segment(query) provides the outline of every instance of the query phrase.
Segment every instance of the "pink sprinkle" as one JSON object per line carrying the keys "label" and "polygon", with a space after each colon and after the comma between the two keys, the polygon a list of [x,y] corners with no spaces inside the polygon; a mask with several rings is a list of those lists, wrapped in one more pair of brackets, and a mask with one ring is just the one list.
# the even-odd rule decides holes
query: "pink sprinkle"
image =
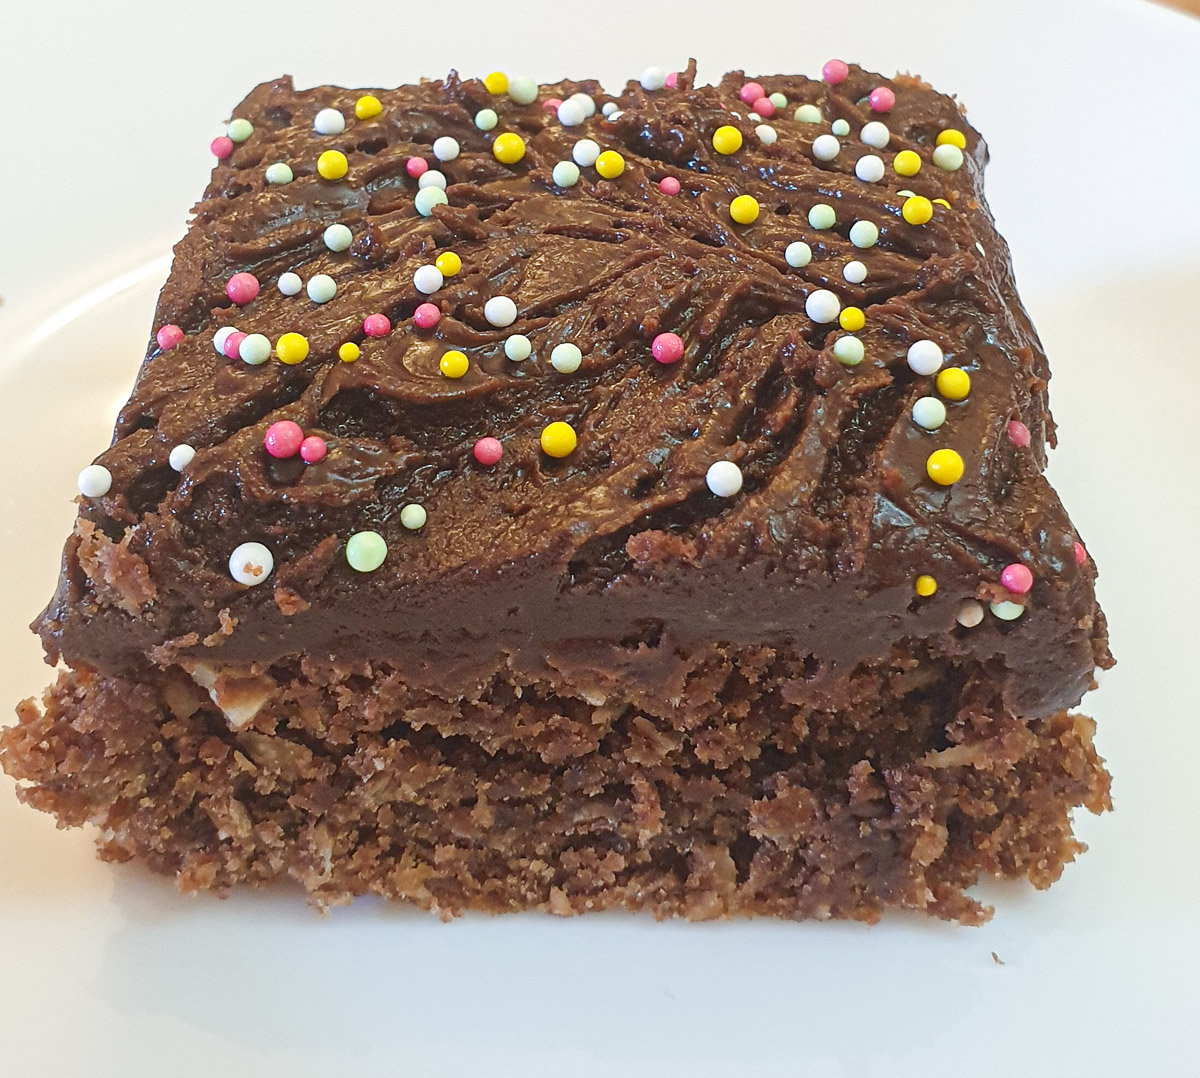
{"label": "pink sprinkle", "polygon": [[739,92],[740,99],[746,104],[751,105],[758,99],[765,96],[765,90],[759,83],[751,81],[745,83]]}
{"label": "pink sprinkle", "polygon": [[835,85],[845,81],[849,73],[848,65],[840,59],[831,59],[824,64],[822,70],[822,77],[825,82],[831,85]]}
{"label": "pink sprinkle", "polygon": [[411,178],[418,178],[429,169],[429,165],[425,159],[418,157],[410,157],[406,163],[406,171]]}
{"label": "pink sprinkle", "polygon": [[1015,445],[1021,448],[1025,448],[1029,446],[1031,439],[1030,431],[1025,424],[1018,420],[1011,420],[1008,425],[1007,432],[1010,439]]}
{"label": "pink sprinkle", "polygon": [[680,183],[675,177],[667,176],[662,179],[659,183],[660,190],[665,194],[671,196],[678,195],[681,189]]}
{"label": "pink sprinkle", "polygon": [[419,305],[414,312],[413,317],[414,324],[421,329],[431,329],[437,324],[441,316],[440,310],[435,304],[427,302]]}
{"label": "pink sprinkle", "polygon": [[473,451],[476,460],[481,464],[489,467],[495,464],[501,459],[503,452],[503,447],[500,441],[493,437],[485,437],[480,439],[475,443]]}
{"label": "pink sprinkle", "polygon": [[327,444],[323,438],[313,435],[304,438],[299,447],[299,453],[304,462],[309,464],[316,463],[323,459],[327,453]]}
{"label": "pink sprinkle", "polygon": [[752,110],[764,119],[772,118],[776,111],[775,106],[768,97],[763,96],[756,100],[752,106]]}
{"label": "pink sprinkle", "polygon": [[672,332],[665,332],[656,335],[652,342],[651,349],[653,357],[659,362],[665,364],[677,363],[683,354],[684,346],[682,339],[676,334]]}
{"label": "pink sprinkle", "polygon": [[888,112],[894,107],[896,98],[894,93],[890,88],[880,86],[871,91],[868,97],[868,102],[872,110],[878,112]]}
{"label": "pink sprinkle", "polygon": [[157,331],[156,338],[159,348],[163,351],[168,351],[174,348],[182,341],[184,334],[179,326],[172,324],[166,324]]}
{"label": "pink sprinkle", "polygon": [[369,336],[382,336],[388,334],[391,329],[391,324],[389,319],[384,315],[380,313],[375,313],[364,317],[363,326],[364,333]]}
{"label": "pink sprinkle", "polygon": [[549,98],[543,102],[543,107],[549,109],[556,109],[563,103],[561,98]]}
{"label": "pink sprinkle", "polygon": [[1001,575],[1001,582],[1008,591],[1017,594],[1025,594],[1029,592],[1033,584],[1033,576],[1031,572],[1025,565],[1018,563],[1012,563],[1003,569]]}
{"label": "pink sprinkle", "polygon": [[243,332],[235,331],[227,335],[223,347],[223,352],[227,358],[234,359],[239,358],[239,353],[240,345],[247,335]]}
{"label": "pink sprinkle", "polygon": [[213,139],[210,145],[211,152],[219,159],[223,160],[227,158],[232,154],[234,147],[233,141],[228,136],[220,136]]}
{"label": "pink sprinkle", "polygon": [[255,276],[248,272],[241,272],[234,274],[226,283],[226,293],[230,300],[240,306],[247,304],[256,298],[259,293],[260,287],[259,282]]}
{"label": "pink sprinkle", "polygon": [[1073,546],[1075,558],[1078,565],[1083,565],[1087,559],[1087,553],[1085,548],[1080,542],[1076,541]]}
{"label": "pink sprinkle", "polygon": [[678,72],[671,72],[667,74],[665,84],[669,88],[676,88],[678,81]]}
{"label": "pink sprinkle", "polygon": [[271,456],[278,458],[287,458],[293,456],[299,451],[304,440],[303,432],[300,426],[291,420],[282,420],[269,425],[264,438],[264,444],[267,451]]}

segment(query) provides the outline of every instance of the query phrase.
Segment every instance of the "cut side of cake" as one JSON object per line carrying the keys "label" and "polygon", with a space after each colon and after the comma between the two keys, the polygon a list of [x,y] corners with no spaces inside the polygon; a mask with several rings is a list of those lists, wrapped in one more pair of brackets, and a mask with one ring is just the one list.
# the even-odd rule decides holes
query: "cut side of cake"
{"label": "cut side of cake", "polygon": [[383,90],[295,89],[287,77],[254,89],[213,146],[218,162],[159,299],[150,346],[110,447],[80,474],[79,513],[55,596],[36,624],[58,681],[0,734],[0,761],[25,801],[69,825],[96,824],[102,857],[145,861],[190,891],[293,878],[322,906],[371,892],[441,912],[626,908],[697,918],[755,915],[873,920],[892,907],[975,923],[991,914],[968,891],[983,876],[1022,877],[1046,887],[1083,846],[1072,836],[1071,810],[1111,807],[1090,719],[1069,713],[1111,660],[1091,560],[1043,472],[1053,439],[1046,358],[1017,296],[1007,250],[982,197],[987,148],[955,102],[912,77],[889,79],[831,60],[820,77],[726,75],[717,86],[651,69],[612,96],[592,80],[543,86],[497,73]]}

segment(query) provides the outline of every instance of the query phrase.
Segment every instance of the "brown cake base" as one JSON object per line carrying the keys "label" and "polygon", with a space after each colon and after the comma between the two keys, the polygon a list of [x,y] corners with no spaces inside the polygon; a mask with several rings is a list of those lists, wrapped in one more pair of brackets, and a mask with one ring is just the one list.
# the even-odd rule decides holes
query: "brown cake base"
{"label": "brown cake base", "polygon": [[334,666],[302,661],[259,669],[185,671],[174,665],[126,678],[64,671],[42,702],[25,701],[17,726],[0,733],[0,764],[19,781],[21,799],[70,825],[97,824],[101,854],[111,861],[139,857],[192,891],[290,878],[300,881],[320,907],[372,892],[449,915],[468,909],[503,911],[536,908],[562,914],[621,907],[695,919],[758,914],[874,921],[887,908],[910,908],[973,924],[992,912],[965,892],[982,876],[1024,877],[1047,887],[1084,846],[1072,836],[1070,810],[1081,805],[1097,813],[1110,807],[1108,775],[1092,745],[1093,722],[1067,713],[1028,723],[1005,713],[979,669],[909,655],[857,670],[821,696],[805,693],[805,660],[766,649],[715,648],[687,659],[686,692],[677,705],[631,696],[593,705],[560,682],[520,679],[502,669],[474,699],[449,701],[408,687],[384,664]]}

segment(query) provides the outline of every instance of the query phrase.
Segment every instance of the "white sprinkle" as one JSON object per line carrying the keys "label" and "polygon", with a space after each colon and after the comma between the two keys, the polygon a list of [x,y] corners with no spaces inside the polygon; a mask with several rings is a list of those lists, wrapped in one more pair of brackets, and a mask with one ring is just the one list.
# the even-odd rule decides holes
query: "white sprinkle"
{"label": "white sprinkle", "polygon": [[915,401],[912,408],[912,419],[919,427],[930,431],[939,429],[945,422],[947,415],[947,411],[944,403],[936,397],[930,396],[922,396]]}
{"label": "white sprinkle", "polygon": [[595,115],[596,111],[596,106],[592,97],[584,92],[576,92],[566,100],[578,102],[584,108],[585,117],[589,118]]}
{"label": "white sprinkle", "polygon": [[448,204],[448,198],[444,190],[435,186],[428,186],[418,191],[414,199],[414,206],[419,214],[426,217],[431,215],[435,206]]}
{"label": "white sprinkle", "polygon": [[552,172],[552,180],[558,187],[567,188],[572,187],[579,181],[580,173],[579,167],[573,161],[559,161],[554,166]]}
{"label": "white sprinkle", "polygon": [[980,254],[986,257],[986,252],[982,245],[979,241],[976,241],[975,244],[976,249],[978,250]]}
{"label": "white sprinkle", "polygon": [[93,464],[84,468],[78,475],[77,484],[79,492],[86,497],[93,498],[100,497],[108,493],[112,484],[112,475],[106,467],[98,464]]}
{"label": "white sprinkle", "polygon": [[212,341],[215,351],[220,355],[224,355],[224,346],[228,337],[236,331],[235,327],[229,326],[223,326],[214,333]]}
{"label": "white sprinkle", "polygon": [[411,503],[404,506],[401,511],[400,518],[401,523],[407,530],[419,530],[424,527],[427,521],[427,513],[423,506],[415,503]]}
{"label": "white sprinkle", "polygon": [[271,342],[266,336],[260,333],[251,333],[242,339],[239,345],[239,358],[248,365],[257,366],[267,362],[271,353]]}
{"label": "white sprinkle", "polygon": [[265,178],[269,184],[280,185],[290,183],[294,178],[293,170],[286,162],[275,162],[267,167],[265,171]]}
{"label": "white sprinkle", "polygon": [[527,359],[532,351],[532,346],[528,337],[522,334],[513,334],[506,339],[504,345],[504,351],[507,358],[513,362],[521,362]]}
{"label": "white sprinkle", "polygon": [[[747,114],[747,118],[756,124],[762,121],[763,117],[756,112],[751,111]],[[740,118],[735,112],[733,115],[740,119]]]}
{"label": "white sprinkle", "polygon": [[853,245],[861,249],[866,249],[872,247],[878,242],[879,234],[879,229],[872,221],[860,220],[853,224],[849,232],[849,237]]}
{"label": "white sprinkle", "polygon": [[337,292],[336,283],[332,277],[326,274],[316,274],[307,282],[306,289],[308,297],[314,302],[321,304],[325,303],[333,299]]}
{"label": "white sprinkle", "polygon": [[743,475],[738,465],[732,461],[722,460],[713,463],[708,469],[706,475],[706,483],[710,491],[716,496],[726,498],[734,496],[742,489],[743,481]]}
{"label": "white sprinkle", "polygon": [[870,121],[861,129],[860,138],[863,143],[877,149],[885,149],[890,141],[890,132],[887,126],[879,121]]}
{"label": "white sprinkle", "polygon": [[337,135],[344,131],[346,125],[344,115],[335,108],[323,108],[316,114],[313,125],[316,132],[323,135]]}
{"label": "white sprinkle", "polygon": [[538,96],[538,85],[533,79],[527,76],[515,76],[509,80],[507,94],[515,102],[522,105],[531,104]]}
{"label": "white sprinkle", "polygon": [[559,122],[568,127],[577,126],[583,123],[587,118],[586,108],[582,102],[574,98],[569,98],[557,107],[556,114]]}
{"label": "white sprinkle", "polygon": [[660,90],[664,88],[666,84],[666,73],[662,68],[652,66],[644,69],[639,80],[641,85],[644,90],[651,92]]}
{"label": "white sprinkle", "polygon": [[289,271],[280,275],[277,284],[278,289],[280,293],[286,296],[293,296],[299,293],[303,286],[302,280],[298,274]]}
{"label": "white sprinkle", "polygon": [[836,214],[834,208],[828,204],[818,203],[811,208],[807,216],[810,226],[819,230],[825,230],[833,228],[836,223]]}
{"label": "white sprinkle", "polygon": [[792,241],[785,250],[785,259],[790,267],[801,268],[808,265],[812,258],[812,250],[809,244],[803,241]]}
{"label": "white sprinkle", "polygon": [[813,156],[817,159],[823,161],[831,161],[837,157],[841,147],[837,138],[829,134],[819,135],[813,142],[812,147]]}
{"label": "white sprinkle", "polygon": [[552,366],[561,373],[574,373],[581,365],[582,353],[577,346],[569,342],[564,342],[556,346],[552,351],[550,361]]}
{"label": "white sprinkle", "polygon": [[862,262],[858,260],[853,260],[846,263],[843,269],[843,276],[846,281],[852,284],[861,284],[867,277],[868,273],[866,265]]}
{"label": "white sprinkle", "polygon": [[589,167],[594,165],[600,153],[600,146],[593,140],[584,138],[574,144],[572,151],[572,157],[575,163],[581,167]]}
{"label": "white sprinkle", "polygon": [[328,249],[335,252],[340,252],[348,249],[354,239],[350,230],[345,224],[337,223],[329,226],[324,230],[323,241]]}
{"label": "white sprinkle", "polygon": [[802,104],[794,111],[793,118],[795,121],[807,123],[818,123],[822,122],[822,115],[819,109],[815,105],[809,104]]}
{"label": "white sprinkle", "polygon": [[436,187],[445,192],[447,185],[447,180],[445,176],[441,171],[433,169],[428,169],[418,177],[418,190],[430,187]]}
{"label": "white sprinkle", "polygon": [[444,276],[437,266],[432,264],[428,264],[420,267],[415,271],[412,278],[414,286],[417,290],[427,295],[431,295],[440,289],[444,283]]}
{"label": "white sprinkle", "polygon": [[902,189],[897,192],[898,196],[906,197],[911,197],[915,196],[915,192],[907,189]]}
{"label": "white sprinkle", "polygon": [[831,128],[832,133],[836,136],[843,137],[850,133],[850,125],[845,119],[839,118],[832,123]]}
{"label": "white sprinkle", "polygon": [[618,109],[608,114],[605,119],[610,122],[614,122],[622,116],[623,116],[625,111]]}
{"label": "white sprinkle", "polygon": [[778,135],[775,128],[767,124],[760,124],[755,127],[755,132],[760,141],[765,145],[772,145],[777,141]]}
{"label": "white sprinkle", "polygon": [[608,101],[601,108],[601,113],[606,119],[611,117],[613,113],[617,112],[619,108],[618,104],[614,101]]}
{"label": "white sprinkle", "polygon": [[870,183],[879,182],[885,174],[885,164],[879,156],[872,154],[867,154],[858,159],[855,166],[855,174],[858,179]]}
{"label": "white sprinkle", "polygon": [[196,455],[195,449],[190,444],[182,443],[173,447],[169,453],[168,462],[173,470],[180,472],[190,464]]}
{"label": "white sprinkle", "polygon": [[966,600],[960,605],[956,614],[956,622],[966,628],[972,628],[979,625],[983,621],[984,613],[982,605],[974,600]]}
{"label": "white sprinkle", "polygon": [[912,343],[907,352],[907,363],[916,374],[927,376],[935,374],[942,366],[944,357],[941,349],[933,340],[922,339]]}
{"label": "white sprinkle", "polygon": [[990,602],[989,607],[993,615],[1002,620],[1013,621],[1021,617],[1025,611],[1025,606],[1008,600],[998,602]]}
{"label": "white sprinkle", "polygon": [[946,171],[957,171],[963,166],[964,156],[960,148],[950,143],[946,143],[935,148],[932,154],[932,160],[934,165]]}
{"label": "white sprinkle", "polygon": [[274,565],[272,553],[262,543],[248,542],[240,545],[234,550],[229,559],[229,571],[234,580],[245,585],[254,585],[264,582],[271,572]]}
{"label": "white sprinkle", "polygon": [[494,129],[498,123],[498,115],[492,108],[485,108],[480,110],[475,114],[474,121],[476,128],[482,131],[489,131]]}
{"label": "white sprinkle", "polygon": [[484,307],[484,315],[489,324],[498,328],[503,328],[509,326],[517,319],[517,308],[515,302],[507,296],[497,296],[486,300]]}
{"label": "white sprinkle", "polygon": [[435,140],[432,146],[433,155],[438,160],[444,162],[452,161],[458,157],[460,152],[460,146],[457,140],[449,136],[441,136]]}
{"label": "white sprinkle", "polygon": [[865,349],[860,339],[851,335],[845,335],[836,340],[833,347],[834,356],[844,365],[851,366],[858,365],[864,359]]}
{"label": "white sprinkle", "polygon": [[808,296],[805,305],[806,313],[811,320],[820,324],[826,324],[836,321],[841,309],[840,301],[836,294],[826,289],[817,289]]}

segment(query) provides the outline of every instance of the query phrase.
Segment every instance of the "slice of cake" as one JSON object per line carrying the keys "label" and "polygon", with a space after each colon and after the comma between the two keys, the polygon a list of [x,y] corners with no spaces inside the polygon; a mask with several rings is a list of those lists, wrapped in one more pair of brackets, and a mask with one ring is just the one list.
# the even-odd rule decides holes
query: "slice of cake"
{"label": "slice of cake", "polygon": [[647,909],[658,915],[875,918],[895,906],[973,922],[989,914],[966,890],[984,874],[1051,882],[1082,847],[1070,830],[1073,807],[1108,808],[1108,777],[1092,746],[1092,722],[1068,713],[1110,660],[1091,562],[1042,471],[1055,434],[1047,409],[1048,368],[981,192],[987,149],[954,102],[912,77],[890,80],[832,60],[819,78],[728,75],[715,87],[651,69],[614,98],[592,80],[545,86],[497,74],[365,92],[276,81],[253,90],[213,148],[219,159],[158,303],[152,342],[110,448],[80,475],[79,512],[56,595],[36,625],[59,680],[2,735],[0,759],[24,800],[68,825],[97,824],[103,858],[144,860],[191,890],[292,877],[322,906],[370,891],[439,911]]}

